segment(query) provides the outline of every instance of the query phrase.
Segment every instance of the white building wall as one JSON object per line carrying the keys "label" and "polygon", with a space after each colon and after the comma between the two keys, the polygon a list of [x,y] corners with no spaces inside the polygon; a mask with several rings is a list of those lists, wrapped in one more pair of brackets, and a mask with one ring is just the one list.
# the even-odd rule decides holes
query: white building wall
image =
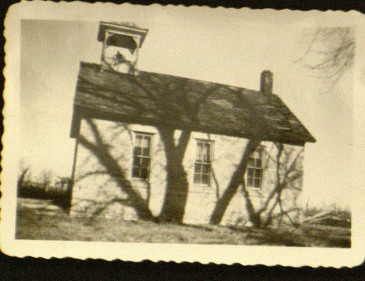
{"label": "white building wall", "polygon": [[[222,195],[248,143],[247,139],[193,132],[186,151],[183,164],[187,173],[189,184],[189,193],[184,218],[184,223],[208,223],[218,197]],[[123,169],[126,175],[132,184],[149,203],[149,207],[155,216],[160,213],[166,188],[166,161],[163,144],[160,139],[158,132],[155,127],[138,125],[125,125],[115,122],[100,120],[93,120],[102,138],[104,143],[108,145],[110,153]],[[72,196],[71,215],[86,215],[90,216],[101,213],[109,218],[117,216],[121,216],[127,219],[138,219],[132,207],[127,207],[119,202],[127,197],[109,174],[102,174],[105,170],[94,155],[82,145],[78,144],[73,192]],[[151,166],[149,182],[131,178],[133,143],[133,131],[151,133],[153,134],[152,143]],[[213,141],[213,155],[212,168],[215,177],[212,177],[210,186],[193,184],[193,179],[196,143],[196,139],[204,139]],[[270,190],[274,187],[276,180],[276,167],[273,161],[269,160],[276,157],[277,151],[274,145],[268,141],[260,144],[266,147],[264,181],[261,190],[250,190],[250,197],[256,208],[260,208]],[[245,200],[240,189],[232,200],[224,216],[222,224],[230,224],[245,223],[247,219]],[[81,121],[80,135],[95,143],[95,138],[89,125],[86,121]],[[283,198],[293,206],[292,192],[285,192]],[[304,148],[286,145],[285,147],[296,152]],[[301,180],[297,180],[294,184],[301,189]],[[302,154],[298,162],[299,168],[302,169]],[[181,132],[177,131],[175,136],[177,140]]]}

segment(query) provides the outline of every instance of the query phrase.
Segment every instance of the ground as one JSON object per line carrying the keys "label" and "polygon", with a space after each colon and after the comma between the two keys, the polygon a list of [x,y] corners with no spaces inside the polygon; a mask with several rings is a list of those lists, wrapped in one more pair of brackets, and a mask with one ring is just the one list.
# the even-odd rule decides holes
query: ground
{"label": "ground", "polygon": [[267,245],[290,246],[335,247],[350,247],[350,229],[337,227],[311,226],[302,226],[298,228],[262,229],[243,228],[239,229],[220,226],[200,225],[183,225],[165,224],[142,221],[127,221],[120,219],[115,219],[76,217],[70,217],[63,210],[46,200],[27,199],[19,198],[18,203],[16,235],[16,239],[61,240],[93,241],[138,242],[209,244]]}

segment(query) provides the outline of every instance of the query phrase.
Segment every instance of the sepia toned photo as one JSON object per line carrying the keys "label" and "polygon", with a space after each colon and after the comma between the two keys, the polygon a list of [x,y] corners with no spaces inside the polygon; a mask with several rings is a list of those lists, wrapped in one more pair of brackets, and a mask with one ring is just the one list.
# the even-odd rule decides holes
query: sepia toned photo
{"label": "sepia toned photo", "polygon": [[[236,249],[242,246],[276,246],[297,249],[352,249],[353,207],[351,203],[353,184],[353,160],[354,78],[357,41],[355,24],[323,25],[319,24],[299,25],[256,23],[218,17],[216,22],[203,17],[193,21],[162,12],[133,18],[128,12],[107,20],[103,17],[87,20],[20,18],[19,23],[19,68],[17,168],[13,202],[14,210],[14,241],[59,241],[63,243],[110,242],[116,245],[169,245],[183,247],[228,245]],[[151,13],[164,7],[150,8]]]}

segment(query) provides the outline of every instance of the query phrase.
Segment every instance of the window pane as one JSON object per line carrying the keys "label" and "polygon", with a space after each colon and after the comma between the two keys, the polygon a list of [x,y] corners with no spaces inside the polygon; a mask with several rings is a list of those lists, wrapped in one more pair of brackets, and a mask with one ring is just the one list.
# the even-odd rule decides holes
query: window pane
{"label": "window pane", "polygon": [[150,162],[151,148],[151,135],[137,134],[135,134],[135,145],[133,151],[133,156],[132,177],[135,177],[143,179],[148,179]]}
{"label": "window pane", "polygon": [[202,172],[206,174],[210,173],[210,165],[208,164],[207,164],[203,165],[202,169],[203,167]]}
{"label": "window pane", "polygon": [[255,176],[255,177],[260,178],[262,177],[262,169],[256,169]]}
{"label": "window pane", "polygon": [[133,167],[137,167],[137,169],[140,165],[140,158],[138,157],[134,157],[133,162]]}
{"label": "window pane", "polygon": [[150,167],[149,166],[149,160],[151,159],[147,158],[141,158],[141,167],[146,168]]}
{"label": "window pane", "polygon": [[209,175],[205,174],[203,174],[202,177],[202,183],[205,184],[209,184]]}
{"label": "window pane", "polygon": [[136,135],[135,144],[135,146],[141,146],[143,137],[142,135]]}
{"label": "window pane", "polygon": [[146,147],[144,148],[150,147],[150,137],[148,136],[144,136],[142,144],[142,147]]}
{"label": "window pane", "polygon": [[142,155],[145,156],[149,156],[150,154],[150,148],[148,147],[144,148],[142,150]]}
{"label": "window pane", "polygon": [[202,161],[203,145],[203,143],[197,143],[197,147],[196,150],[197,148],[196,155],[196,160],[201,161]]}
{"label": "window pane", "polygon": [[200,183],[209,185],[210,183],[211,169],[211,144],[208,142],[203,141],[199,141],[197,142],[196,151],[196,158],[194,166],[194,183],[196,183],[200,184]]}
{"label": "window pane", "polygon": [[254,170],[252,168],[248,168],[247,171],[248,173],[246,174],[250,177],[253,177],[254,173]]}
{"label": "window pane", "polygon": [[256,169],[252,169],[253,173],[252,174],[253,177],[257,177],[258,175],[258,170]]}
{"label": "window pane", "polygon": [[132,177],[139,177],[139,168],[134,167],[132,170]]}
{"label": "window pane", "polygon": [[263,149],[258,149],[258,158],[262,159],[263,155]]}
{"label": "window pane", "polygon": [[257,150],[256,149],[253,153],[252,151],[252,158],[256,158],[254,159],[258,158]]}
{"label": "window pane", "polygon": [[201,183],[201,175],[199,174],[195,174],[194,177],[194,183],[199,183],[197,184]]}
{"label": "window pane", "polygon": [[142,151],[141,147],[135,147],[134,150],[134,155],[139,156],[141,155]]}
{"label": "window pane", "polygon": [[143,179],[147,179],[148,177],[148,169],[146,168],[141,168],[141,173],[140,177]]}
{"label": "window pane", "polygon": [[251,178],[247,178],[247,185],[248,187],[252,187],[253,185],[253,179]]}
{"label": "window pane", "polygon": [[194,168],[195,172],[196,173],[201,173],[202,165],[203,164],[195,163],[195,170]]}
{"label": "window pane", "polygon": [[264,150],[261,146],[260,148],[258,148],[253,152],[252,152],[248,161],[247,175],[247,179],[246,183],[248,187],[251,187],[260,188],[262,183],[263,171],[263,162]]}
{"label": "window pane", "polygon": [[210,144],[206,143],[204,146],[203,153],[203,161],[206,162],[210,162]]}

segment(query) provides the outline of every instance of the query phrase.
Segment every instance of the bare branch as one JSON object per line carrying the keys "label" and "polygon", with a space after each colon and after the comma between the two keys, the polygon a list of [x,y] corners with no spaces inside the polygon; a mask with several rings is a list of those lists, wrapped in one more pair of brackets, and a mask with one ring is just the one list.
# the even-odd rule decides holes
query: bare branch
{"label": "bare branch", "polygon": [[312,71],[315,77],[326,80],[330,85],[330,89],[337,83],[347,70],[351,68],[353,64],[355,53],[355,41],[353,31],[350,27],[342,27],[338,28],[319,28],[315,33],[306,50],[301,58],[297,59],[294,63],[300,63],[305,67]]}

